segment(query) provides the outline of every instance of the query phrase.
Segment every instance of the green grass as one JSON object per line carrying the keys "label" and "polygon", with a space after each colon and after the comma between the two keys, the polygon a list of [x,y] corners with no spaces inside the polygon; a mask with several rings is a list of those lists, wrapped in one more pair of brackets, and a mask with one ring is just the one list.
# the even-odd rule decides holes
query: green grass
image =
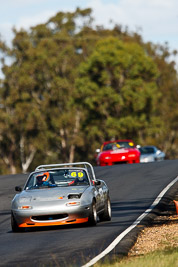
{"label": "green grass", "polygon": [[121,260],[118,259],[118,262],[112,263],[113,264],[106,263],[102,264],[98,263],[93,266],[96,267],[178,267],[178,248],[165,248],[167,249],[156,251],[155,251],[146,255],[135,257],[126,257]]}

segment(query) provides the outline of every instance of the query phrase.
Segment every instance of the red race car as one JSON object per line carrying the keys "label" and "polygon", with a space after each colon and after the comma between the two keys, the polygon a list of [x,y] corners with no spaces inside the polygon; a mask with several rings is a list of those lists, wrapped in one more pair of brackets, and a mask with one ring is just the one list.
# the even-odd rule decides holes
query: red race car
{"label": "red race car", "polygon": [[140,152],[136,147],[132,140],[114,140],[116,141],[112,141],[104,142],[100,150],[95,150],[100,154],[98,154],[96,159],[97,163],[97,165],[102,166],[112,165],[116,164],[125,163],[139,163],[140,161]]}

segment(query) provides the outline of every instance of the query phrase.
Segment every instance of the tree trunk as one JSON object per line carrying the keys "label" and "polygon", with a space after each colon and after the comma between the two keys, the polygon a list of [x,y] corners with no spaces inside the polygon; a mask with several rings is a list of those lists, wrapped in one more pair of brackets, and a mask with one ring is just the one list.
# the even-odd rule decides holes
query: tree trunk
{"label": "tree trunk", "polygon": [[30,153],[28,157],[27,156],[26,160],[22,165],[22,169],[23,173],[26,173],[29,167],[33,160],[37,150],[34,148],[33,149]]}
{"label": "tree trunk", "polygon": [[14,164],[13,157],[12,159],[12,154],[10,154],[9,157],[4,157],[3,160],[8,167],[10,171],[11,174],[16,174],[16,168]]}
{"label": "tree trunk", "polygon": [[75,121],[75,125],[73,133],[73,142],[70,148],[69,157],[69,162],[74,162],[75,154],[75,147],[76,147],[75,143],[75,139],[79,131],[80,123],[80,113],[78,110],[76,113]]}
{"label": "tree trunk", "polygon": [[37,150],[37,149],[33,147],[32,147],[30,152],[29,150],[29,155],[27,156],[25,156],[25,138],[23,135],[20,140],[20,154],[21,162],[22,172],[25,173],[26,173],[28,169],[34,158],[35,154]]}
{"label": "tree trunk", "polygon": [[66,134],[65,135],[65,131],[63,128],[59,130],[61,139],[62,154],[62,158],[63,162],[66,162],[67,160],[67,145],[65,136]]}
{"label": "tree trunk", "polygon": [[70,148],[69,161],[70,163],[74,162],[75,146],[73,143]]}

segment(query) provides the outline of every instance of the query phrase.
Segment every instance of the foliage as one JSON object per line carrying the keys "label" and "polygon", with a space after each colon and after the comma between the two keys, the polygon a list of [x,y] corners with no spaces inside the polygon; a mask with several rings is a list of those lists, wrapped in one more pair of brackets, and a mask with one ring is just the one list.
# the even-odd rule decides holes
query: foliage
{"label": "foliage", "polygon": [[[105,29],[101,26],[93,27],[91,9],[77,10],[73,13],[67,12],[59,12],[45,23],[32,27],[29,31],[13,29],[14,37],[10,48],[1,40],[0,44],[3,77],[0,83],[0,151],[1,159],[0,164],[2,173],[9,172],[13,173],[31,170],[38,164],[89,160],[94,162],[95,149],[105,140],[113,138],[132,138],[136,142],[142,144],[147,143],[154,144],[163,149],[171,159],[178,156],[177,145],[177,119],[178,115],[176,105],[178,96],[177,91],[178,86],[177,74],[174,63],[167,61],[171,55],[167,46],[158,46],[151,43],[144,43],[139,33],[129,33],[127,28],[123,29],[121,25],[115,25],[113,29]],[[5,60],[7,56],[11,59],[11,63],[7,65]]]}
{"label": "foliage", "polygon": [[160,94],[159,102],[156,106],[155,114],[161,119],[161,123],[160,128],[156,130],[148,136],[146,137],[145,141],[152,143],[159,146],[166,154],[168,158],[176,158],[178,155],[178,123],[177,125],[178,117],[178,112],[177,108],[178,98],[178,76],[176,70],[176,66],[174,61],[170,61],[169,58],[174,56],[178,52],[174,51],[170,54],[167,44],[165,46],[155,45],[149,43],[144,45],[150,56],[153,58],[155,63],[156,63],[159,70],[160,74],[157,80],[157,84]]}
{"label": "foliage", "polygon": [[83,131],[87,133],[89,143],[94,143],[96,139],[100,143],[107,139],[132,138],[138,141],[139,136],[146,134],[148,126],[151,128],[156,128],[154,121],[155,116],[154,112],[159,94],[156,82],[158,75],[157,67],[151,58],[147,56],[141,46],[135,43],[124,43],[116,38],[110,37],[102,40],[97,43],[96,48],[86,62],[81,65],[80,74],[82,75],[77,79],[76,86],[78,90],[78,104],[85,112],[85,119],[83,123]]}

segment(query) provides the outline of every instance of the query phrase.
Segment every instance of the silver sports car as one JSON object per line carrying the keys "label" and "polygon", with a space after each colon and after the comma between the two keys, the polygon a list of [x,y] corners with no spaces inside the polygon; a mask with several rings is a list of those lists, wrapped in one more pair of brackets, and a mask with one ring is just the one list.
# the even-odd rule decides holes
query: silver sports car
{"label": "silver sports car", "polygon": [[145,163],[157,161],[161,161],[165,159],[165,153],[157,148],[158,147],[152,146],[142,146],[144,147],[140,147],[139,149],[141,153],[140,157],[140,161],[141,163]]}
{"label": "silver sports car", "polygon": [[14,199],[12,200],[11,215],[11,222],[12,230],[16,232],[20,231],[27,227],[63,225],[81,223],[87,223],[90,225],[96,225],[98,216],[100,220],[111,220],[111,207],[108,187],[103,180],[97,180],[95,176],[94,170],[91,164],[87,162],[81,162],[77,163],[71,163],[48,165],[41,165],[37,167],[35,171],[30,174],[23,189],[17,185],[15,189],[20,193],[15,195]]}

